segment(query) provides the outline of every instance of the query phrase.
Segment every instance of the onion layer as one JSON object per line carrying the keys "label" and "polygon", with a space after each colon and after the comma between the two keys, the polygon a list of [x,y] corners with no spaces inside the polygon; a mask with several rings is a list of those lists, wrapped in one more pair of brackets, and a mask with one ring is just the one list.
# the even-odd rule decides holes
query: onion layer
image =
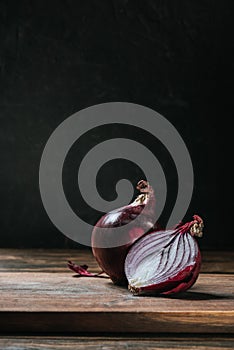
{"label": "onion layer", "polygon": [[199,216],[194,215],[194,220],[183,225],[181,224],[172,230],[160,231],[152,233],[141,238],[132,246],[127,255],[125,262],[125,272],[129,285],[129,289],[134,295],[161,294],[166,295],[185,291],[194,284],[200,272],[201,260],[201,256],[198,245],[194,236],[202,237],[203,221]]}

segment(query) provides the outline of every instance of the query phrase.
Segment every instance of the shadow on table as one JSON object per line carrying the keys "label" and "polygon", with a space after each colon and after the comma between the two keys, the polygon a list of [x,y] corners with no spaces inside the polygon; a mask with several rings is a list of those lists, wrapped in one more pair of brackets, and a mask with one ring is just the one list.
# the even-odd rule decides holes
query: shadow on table
{"label": "shadow on table", "polygon": [[[194,291],[185,291],[187,292],[182,292],[177,294],[171,295],[162,295],[156,294],[135,296],[133,297],[145,297],[143,298],[152,297],[157,297],[169,299],[184,300],[212,300],[229,299],[234,299],[234,295],[224,294],[214,294],[202,292]],[[112,288],[122,290],[126,290],[127,292],[127,287],[123,286],[119,286],[115,285],[110,282],[108,285],[109,288]]]}
{"label": "shadow on table", "polygon": [[225,294],[218,294],[220,295],[207,293],[191,291],[186,291],[188,292],[185,292],[173,295],[163,296],[165,298],[175,299],[192,300],[209,300],[230,299],[234,299],[234,296],[229,295]]}

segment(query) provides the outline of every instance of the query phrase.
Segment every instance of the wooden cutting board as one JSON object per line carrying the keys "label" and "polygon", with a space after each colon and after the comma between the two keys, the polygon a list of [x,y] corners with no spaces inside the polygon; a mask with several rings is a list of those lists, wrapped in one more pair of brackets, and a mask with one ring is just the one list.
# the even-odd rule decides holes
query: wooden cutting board
{"label": "wooden cutting board", "polygon": [[[86,263],[91,266],[93,270],[97,270],[96,264],[90,253],[85,251],[80,253],[76,252],[57,252],[23,251],[19,252],[0,250],[0,326],[1,332],[69,332],[141,333],[200,333],[204,334],[213,333],[234,333],[234,275],[230,273],[201,273],[195,286],[188,292],[172,297],[138,297],[131,295],[126,288],[115,286],[109,279],[89,278],[75,278],[73,273],[65,268],[65,255],[68,259],[76,257],[81,264]],[[55,266],[53,272],[47,272],[52,268],[51,260]],[[46,264],[46,253],[48,258],[48,263]],[[231,271],[233,266],[228,266]]]}

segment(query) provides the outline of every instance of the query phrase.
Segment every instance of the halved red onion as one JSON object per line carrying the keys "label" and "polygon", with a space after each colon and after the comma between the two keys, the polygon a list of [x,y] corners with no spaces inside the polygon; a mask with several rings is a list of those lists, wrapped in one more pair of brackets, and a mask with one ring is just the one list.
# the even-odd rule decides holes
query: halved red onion
{"label": "halved red onion", "polygon": [[125,272],[129,285],[129,289],[134,295],[161,294],[171,294],[185,291],[194,284],[200,271],[201,261],[201,256],[198,245],[194,236],[202,237],[203,221],[199,216],[194,215],[194,220],[183,225],[181,224],[174,229],[170,230],[154,232],[141,238],[130,248],[125,261]]}
{"label": "halved red onion", "polygon": [[[124,264],[127,253],[131,245],[140,237],[151,229],[157,230],[157,225],[154,221],[155,203],[155,198],[153,189],[146,181],[142,180],[137,183],[137,188],[141,193],[131,204],[112,211],[106,214],[98,221],[93,230],[92,235],[92,251],[99,265],[104,272],[109,275],[113,282],[116,284],[123,285],[128,283],[124,272]],[[123,227],[123,228],[117,238],[119,242],[129,242],[126,244],[120,244],[120,246],[108,248],[101,248],[106,245],[104,243],[111,241],[112,238],[116,236],[115,227]],[[144,214],[140,215],[145,207],[146,209]],[[124,228],[126,224],[130,224]]]}

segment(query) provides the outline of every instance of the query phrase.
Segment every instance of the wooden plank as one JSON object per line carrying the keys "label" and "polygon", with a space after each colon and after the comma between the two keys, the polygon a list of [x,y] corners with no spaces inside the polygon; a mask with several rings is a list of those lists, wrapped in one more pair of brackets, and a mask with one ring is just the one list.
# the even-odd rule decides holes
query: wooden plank
{"label": "wooden plank", "polygon": [[68,250],[60,249],[62,250],[54,249],[47,250],[45,249],[28,249],[24,250],[16,249],[0,249],[0,272],[11,271],[19,271],[19,268],[21,271],[34,272],[48,272],[55,273],[68,271],[66,266],[68,260],[73,260],[78,261],[79,264],[87,264],[93,272],[101,271],[100,270],[90,250],[86,249],[80,250]]}
{"label": "wooden plank", "polygon": [[202,337],[196,338],[185,338],[157,337],[152,336],[150,337],[143,337],[139,338],[133,337],[100,337],[85,337],[81,336],[79,337],[37,336],[2,336],[0,339],[0,348],[3,350],[15,349],[13,350],[31,349],[40,350],[44,349],[67,350],[81,349],[94,350],[98,349],[100,350],[137,349],[153,350],[162,349],[169,350],[173,349],[190,350],[196,349],[197,350],[214,350],[229,350],[234,348],[234,338],[218,337],[213,336],[209,338]]}
{"label": "wooden plank", "polygon": [[[89,265],[91,270],[95,272],[100,270],[89,249],[78,250],[70,249],[52,249],[48,250],[44,249],[28,249],[24,250],[16,249],[0,249],[0,272],[9,271],[19,271],[19,269],[26,272],[36,272],[34,271],[43,272],[66,272],[66,260],[73,260],[81,264],[85,264]],[[206,273],[234,273],[234,252],[228,251],[224,252],[212,251],[204,251],[202,254],[202,268],[201,272]]]}
{"label": "wooden plank", "polygon": [[68,271],[64,273],[55,274],[34,272],[0,273],[1,296],[0,305],[0,327],[1,331],[40,332],[131,332],[136,333],[140,332],[159,333],[167,332],[180,333],[210,333],[214,332],[225,333],[234,333],[234,275],[227,275],[201,274],[195,286],[189,291],[178,296],[170,297],[136,297],[131,295],[127,289],[115,286],[107,279],[83,278],[71,278],[72,274]]}
{"label": "wooden plank", "polygon": [[172,313],[165,316],[162,312],[158,313],[153,312],[143,313],[128,312],[124,313],[110,312],[106,313],[90,312],[72,312],[68,313],[42,312],[40,313],[5,313],[0,321],[0,327],[3,332],[24,332],[28,333],[33,332],[39,332],[46,333],[50,332],[63,333],[86,332],[93,333],[103,333],[110,332],[119,334],[126,332],[138,333],[143,331],[145,333],[179,333],[183,332],[187,333],[233,333],[233,315],[214,313],[188,313],[184,315],[180,313]]}
{"label": "wooden plank", "polygon": [[234,251],[205,251],[203,252],[202,253],[202,265],[201,272],[206,273],[234,273]]}

